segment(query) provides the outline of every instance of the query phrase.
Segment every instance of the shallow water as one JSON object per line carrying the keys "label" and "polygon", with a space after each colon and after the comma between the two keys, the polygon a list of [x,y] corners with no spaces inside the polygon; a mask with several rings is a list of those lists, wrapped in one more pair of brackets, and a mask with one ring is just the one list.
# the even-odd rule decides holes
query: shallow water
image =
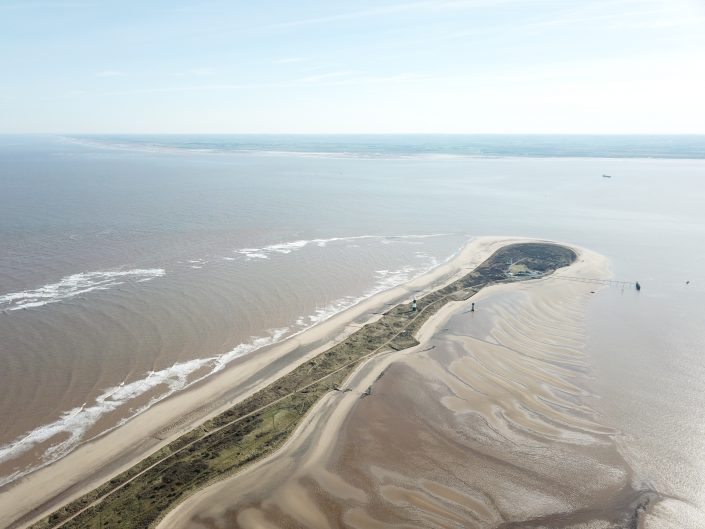
{"label": "shallow water", "polygon": [[[369,140],[366,149],[376,156],[336,156],[330,145],[325,156],[273,153],[271,146],[247,153],[185,151],[175,142],[157,148],[120,144],[118,149],[60,138],[3,138],[0,142],[0,359],[0,471],[6,480],[55,457],[158,400],[221,367],[229,359],[295,333],[376,291],[402,282],[449,258],[471,235],[508,234],[565,240],[594,249],[610,257],[615,278],[645,285],[637,298],[613,287],[589,308],[591,367],[608,422],[625,434],[625,458],[636,460],[658,487],[702,501],[705,399],[703,389],[705,329],[702,313],[705,276],[700,264],[705,260],[705,160],[619,158],[435,157],[438,141],[416,157],[407,144],[403,156]],[[687,148],[698,152],[698,139]]]}
{"label": "shallow water", "polygon": [[[540,527],[584,529],[632,527],[637,508],[652,503],[659,497],[620,454],[618,444],[624,433],[609,425],[599,407],[587,348],[586,307],[606,289],[587,283],[553,277],[546,280],[485,289],[474,299],[478,309],[471,313],[468,301],[455,309],[426,342],[404,352],[380,355],[351,377],[345,394],[330,394],[322,400],[317,412],[305,420],[290,443],[267,459],[189,499],[164,522],[164,526],[186,529],[280,527],[468,527],[487,528]],[[595,256],[571,268],[571,274],[587,278],[607,277],[604,259]],[[363,393],[365,386],[372,383],[370,394]],[[681,510],[684,502],[673,502]]]}

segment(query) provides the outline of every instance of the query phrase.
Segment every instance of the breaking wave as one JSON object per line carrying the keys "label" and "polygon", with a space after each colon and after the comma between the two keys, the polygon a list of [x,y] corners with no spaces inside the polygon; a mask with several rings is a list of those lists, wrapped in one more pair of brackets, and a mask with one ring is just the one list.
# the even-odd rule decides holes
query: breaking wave
{"label": "breaking wave", "polygon": [[[67,454],[81,443],[91,439],[85,438],[90,429],[105,415],[131,403],[135,399],[162,386],[163,390],[129,416],[120,421],[113,429],[123,424],[172,394],[189,386],[222,369],[232,360],[266,346],[279,342],[291,330],[288,328],[271,329],[268,336],[257,337],[248,342],[239,345],[229,352],[215,356],[176,363],[169,367],[158,371],[151,371],[139,380],[107,388],[94,401],[64,412],[57,420],[34,429],[11,442],[0,447],[0,462],[10,461],[42,444],[50,443],[49,447],[44,451],[42,464],[0,477],[0,486],[15,480],[53,462]],[[190,376],[202,369],[207,369],[206,374],[196,378]],[[59,437],[57,441],[51,444],[53,437]]]}
{"label": "breaking wave", "polygon": [[248,260],[263,259],[269,259],[271,256],[279,254],[289,254],[309,246],[326,247],[329,243],[342,242],[351,242],[361,240],[377,240],[385,244],[410,240],[437,237],[443,236],[448,234],[428,234],[424,235],[400,235],[396,236],[374,235],[364,235],[345,237],[339,237],[312,239],[306,240],[306,239],[272,244],[257,248],[244,248],[236,250],[234,253],[245,256]]}
{"label": "breaking wave", "polygon": [[[209,357],[180,362],[164,369],[149,372],[138,380],[107,388],[94,401],[66,411],[56,420],[32,430],[0,448],[0,462],[10,461],[41,445],[46,445],[41,463],[31,468],[26,468],[0,478],[0,486],[20,478],[63,457],[82,443],[91,439],[86,437],[92,427],[104,416],[121,408],[127,409],[134,400],[150,392],[156,393],[149,401],[113,427],[118,427],[151,407],[158,402],[225,368],[228,364],[237,358],[301,333],[376,294],[404,283],[427,272],[440,264],[432,255],[422,252],[416,252],[415,256],[421,262],[414,266],[407,265],[397,269],[376,270],[374,284],[360,296],[347,296],[318,308],[311,314],[299,317],[290,327],[271,329],[266,336],[255,337],[227,352]],[[162,269],[148,270],[133,270],[121,272],[100,272],[70,276],[59,283],[17,295],[7,295],[0,298],[6,303],[15,303],[13,310],[23,304],[37,303],[38,292],[54,292],[53,297],[45,297],[41,304],[64,298],[97,288],[107,288],[121,278],[130,277],[135,281],[150,279],[165,274]],[[310,244],[324,245],[329,242],[363,238],[382,238],[377,236],[321,239],[274,245],[262,249],[263,252],[287,253]]]}
{"label": "breaking wave", "polygon": [[64,277],[57,283],[48,284],[36,289],[0,295],[0,309],[11,311],[36,307],[61,301],[97,290],[106,290],[125,283],[135,283],[148,281],[165,275],[165,270],[160,268],[151,269],[111,270],[72,274]]}

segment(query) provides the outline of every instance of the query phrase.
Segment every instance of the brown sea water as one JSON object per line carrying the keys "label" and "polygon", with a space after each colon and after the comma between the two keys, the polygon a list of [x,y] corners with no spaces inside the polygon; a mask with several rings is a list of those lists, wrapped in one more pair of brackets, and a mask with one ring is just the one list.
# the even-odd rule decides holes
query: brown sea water
{"label": "brown sea water", "polygon": [[434,324],[435,331],[422,332],[421,345],[408,350],[383,354],[367,363],[347,383],[348,393],[329,393],[286,445],[274,455],[190,498],[164,521],[164,526],[188,529],[276,527],[465,527],[611,529],[638,527],[699,527],[704,519],[696,470],[687,472],[692,482],[676,494],[673,485],[682,486],[683,470],[662,462],[659,455],[651,466],[633,456],[636,450],[650,451],[647,440],[635,436],[629,421],[618,421],[601,394],[589,336],[602,330],[586,317],[586,312],[615,287],[624,300],[639,299],[636,290],[591,282],[610,275],[605,258],[585,253],[575,265],[543,281],[488,288],[473,298],[477,310],[470,311],[470,302],[460,303]]}
{"label": "brown sea water", "polygon": [[0,468],[5,481],[53,458],[223,365],[237,354],[257,354],[255,349],[299,331],[366,296],[422,273],[452,255],[471,235],[512,234],[570,241],[599,251],[610,259],[615,278],[644,284],[638,296],[611,287],[588,305],[587,365],[606,424],[620,432],[619,453],[643,472],[639,479],[680,502],[672,517],[675,527],[687,525],[689,504],[696,513],[703,506],[705,438],[704,345],[705,245],[705,162],[699,160],[608,158],[442,157],[382,151],[377,156],[201,152],[163,149],[107,148],[51,138],[3,138],[0,154],[0,310]]}
{"label": "brown sea water", "polygon": [[[593,295],[588,284],[551,278],[545,281],[488,289],[474,298],[478,309],[471,313],[468,302],[459,305],[439,322],[432,336],[411,350],[376,359],[362,368],[373,380],[369,394],[363,392],[368,380],[356,385],[357,374],[350,378],[350,394],[328,396],[297,437],[277,454],[185,502],[181,515],[165,520],[165,526],[198,529],[218,527],[615,527],[632,516],[634,505],[654,498],[655,493],[633,488],[634,472],[618,453],[613,439],[619,432],[606,424],[595,403],[586,348],[585,308]],[[605,259],[593,260],[596,265],[571,268],[573,275],[606,277]]]}

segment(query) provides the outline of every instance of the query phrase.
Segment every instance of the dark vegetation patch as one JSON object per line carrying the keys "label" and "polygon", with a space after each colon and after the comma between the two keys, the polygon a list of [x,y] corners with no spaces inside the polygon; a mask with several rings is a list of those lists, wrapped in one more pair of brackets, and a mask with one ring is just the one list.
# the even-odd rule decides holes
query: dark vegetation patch
{"label": "dark vegetation patch", "polygon": [[406,349],[418,344],[413,334],[447,302],[468,299],[484,287],[495,283],[518,281],[527,278],[508,275],[509,265],[521,261],[538,278],[575,261],[576,254],[566,247],[545,243],[520,243],[507,246],[497,251],[474,270],[461,278],[417,300],[417,311],[412,311],[410,303],[397,305],[386,312],[378,321],[366,325],[342,341],[233,407],[182,436],[86,495],[70,503],[34,525],[29,529],[52,529],[60,527],[68,529],[145,529],[154,525],[162,516],[194,491],[242,469],[245,465],[272,453],[286,440],[308,410],[324,395],[332,390],[344,390],[344,382],[362,359],[381,351]]}

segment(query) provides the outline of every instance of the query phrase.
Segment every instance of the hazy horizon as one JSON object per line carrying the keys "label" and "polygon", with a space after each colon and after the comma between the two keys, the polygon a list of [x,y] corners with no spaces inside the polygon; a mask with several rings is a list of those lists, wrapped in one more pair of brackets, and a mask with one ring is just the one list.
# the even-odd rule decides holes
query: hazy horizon
{"label": "hazy horizon", "polygon": [[294,131],[272,132],[211,132],[207,131],[197,132],[180,131],[170,132],[155,130],[140,132],[125,132],[106,130],[91,132],[78,132],[68,130],[55,132],[34,131],[30,132],[0,132],[0,136],[55,136],[59,137],[84,136],[88,137],[109,135],[122,136],[318,136],[322,137],[331,136],[453,136],[476,136],[569,137],[705,137],[705,132],[681,133],[674,132],[670,133],[649,132],[651,133],[589,132],[468,132],[397,132],[393,131],[385,132],[300,132]]}
{"label": "hazy horizon", "polygon": [[0,132],[66,134],[108,133],[351,134],[705,134],[705,106],[700,103],[705,89],[705,6],[695,0],[596,0],[566,4],[553,0],[459,0],[329,3],[313,0],[293,5],[275,0],[247,6],[212,0],[193,5],[185,1],[151,3],[74,1],[43,2],[14,0],[0,4],[0,63],[5,78],[0,93]]}

